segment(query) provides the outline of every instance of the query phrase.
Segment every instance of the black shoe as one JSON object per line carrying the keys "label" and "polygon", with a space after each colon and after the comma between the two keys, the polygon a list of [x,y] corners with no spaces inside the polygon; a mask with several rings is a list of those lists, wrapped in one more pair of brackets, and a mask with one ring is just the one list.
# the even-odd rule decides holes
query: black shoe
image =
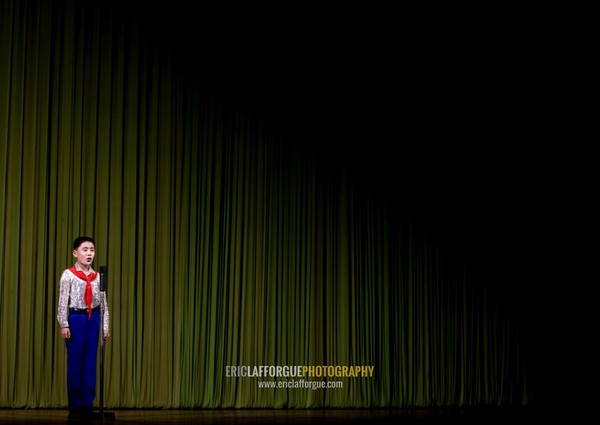
{"label": "black shoe", "polygon": [[84,407],[81,407],[76,409],[69,413],[69,421],[75,421],[86,422],[97,419],[102,419],[102,415],[94,412],[89,409]]}
{"label": "black shoe", "polygon": [[68,419],[71,420],[77,420],[82,418],[80,413],[76,411],[71,411],[70,413],[69,411]]}
{"label": "black shoe", "polygon": [[70,412],[68,416],[69,421],[84,421],[88,419],[87,414],[88,413],[80,409],[76,409],[76,410]]}
{"label": "black shoe", "polygon": [[98,412],[92,412],[94,411],[90,412],[89,413],[88,418],[94,420],[96,420],[103,419],[103,415]]}

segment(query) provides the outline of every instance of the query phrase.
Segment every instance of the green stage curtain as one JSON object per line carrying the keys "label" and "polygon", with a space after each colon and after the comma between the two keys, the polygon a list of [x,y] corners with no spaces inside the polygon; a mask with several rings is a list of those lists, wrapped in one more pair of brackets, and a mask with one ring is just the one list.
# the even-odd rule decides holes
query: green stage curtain
{"label": "green stage curtain", "polygon": [[[529,404],[533,393],[517,315],[483,283],[487,277],[448,253],[452,250],[395,208],[387,208],[380,192],[368,190],[341,165],[328,168],[316,144],[292,142],[297,127],[272,125],[269,116],[211,88],[210,77],[180,71],[176,56],[181,53],[131,9],[123,12],[117,3],[86,1],[0,0],[0,408],[66,407],[66,352],[56,319],[59,277],[73,263],[71,244],[76,235],[93,235],[97,245],[95,268],[107,264],[112,336],[105,349],[105,406],[109,408],[376,408]],[[372,377],[327,377],[330,382],[341,381],[342,388],[259,388],[260,381],[291,381],[291,378],[228,377],[228,366],[373,366]],[[321,381],[304,375],[305,381]]]}

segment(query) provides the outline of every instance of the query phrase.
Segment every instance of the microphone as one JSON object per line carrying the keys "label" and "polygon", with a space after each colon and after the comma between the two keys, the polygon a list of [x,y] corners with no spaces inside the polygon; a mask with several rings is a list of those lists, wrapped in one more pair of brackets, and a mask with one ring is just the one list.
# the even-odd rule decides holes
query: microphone
{"label": "microphone", "polygon": [[102,292],[106,292],[107,288],[107,266],[100,266],[100,281],[99,290]]}

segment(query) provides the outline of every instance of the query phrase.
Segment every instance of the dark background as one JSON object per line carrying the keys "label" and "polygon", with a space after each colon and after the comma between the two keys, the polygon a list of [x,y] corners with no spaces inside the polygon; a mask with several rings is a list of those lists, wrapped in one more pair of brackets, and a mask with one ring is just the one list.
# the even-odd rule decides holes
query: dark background
{"label": "dark background", "polygon": [[288,10],[274,6],[229,10],[172,2],[168,8],[146,5],[140,8],[135,2],[125,11],[139,17],[141,24],[171,49],[178,71],[198,81],[230,103],[264,115],[272,127],[286,133],[287,141],[318,153],[323,171],[333,176],[343,172],[382,201],[391,215],[407,217],[439,239],[456,257],[467,260],[475,274],[485,275],[494,295],[505,299],[507,307],[518,312],[525,343],[535,371],[537,402],[550,407],[581,402],[587,396],[579,384],[586,371],[584,359],[589,336],[582,330],[588,321],[583,315],[580,269],[572,266],[578,247],[571,234],[582,225],[572,214],[579,206],[581,186],[573,176],[568,130],[557,107],[558,90],[553,62],[555,40],[536,25],[544,18],[537,10],[437,9],[330,8],[302,6]]}

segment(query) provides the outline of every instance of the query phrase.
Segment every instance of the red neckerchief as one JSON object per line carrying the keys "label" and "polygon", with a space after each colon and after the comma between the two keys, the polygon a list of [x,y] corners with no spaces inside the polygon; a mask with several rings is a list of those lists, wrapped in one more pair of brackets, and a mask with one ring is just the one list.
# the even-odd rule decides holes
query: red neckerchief
{"label": "red neckerchief", "polygon": [[92,296],[92,291],[91,282],[97,277],[97,272],[91,272],[88,276],[82,271],[77,270],[75,266],[68,268],[74,275],[83,280],[86,281],[86,284],[84,296],[84,300],[87,306],[88,316],[88,320],[90,319],[92,310],[91,308]]}

